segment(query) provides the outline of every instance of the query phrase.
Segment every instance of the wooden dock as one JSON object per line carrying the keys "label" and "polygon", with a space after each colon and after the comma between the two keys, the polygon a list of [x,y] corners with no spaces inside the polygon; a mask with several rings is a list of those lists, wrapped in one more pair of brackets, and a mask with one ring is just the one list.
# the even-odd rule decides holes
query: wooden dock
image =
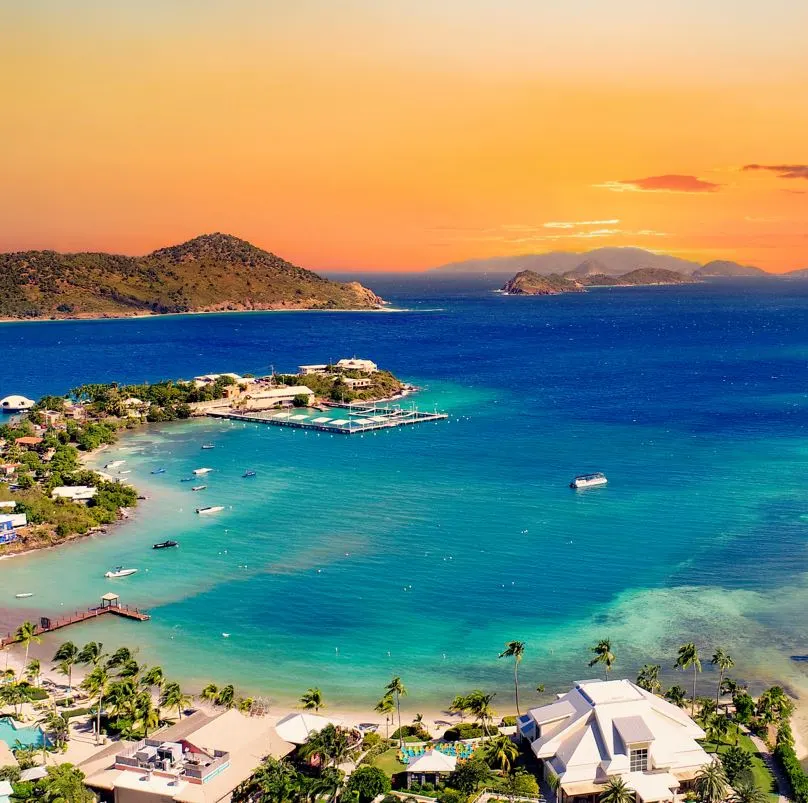
{"label": "wooden dock", "polygon": [[[110,614],[138,621],[147,621],[152,617],[141,609],[119,604],[118,600],[102,599],[101,604],[82,611],[76,611],[72,614],[57,618],[41,617],[40,622],[36,625],[35,634],[41,636],[59,629],[91,620],[103,615]],[[8,633],[6,637],[0,638],[0,649],[17,642],[16,636],[12,633]],[[105,595],[105,597],[112,597],[116,595]]]}

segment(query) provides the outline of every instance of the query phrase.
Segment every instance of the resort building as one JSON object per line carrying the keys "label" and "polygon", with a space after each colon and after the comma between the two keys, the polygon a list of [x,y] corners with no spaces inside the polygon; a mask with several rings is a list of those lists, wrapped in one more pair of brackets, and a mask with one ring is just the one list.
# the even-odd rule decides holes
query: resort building
{"label": "resort building", "polygon": [[0,411],[7,413],[22,412],[31,409],[36,403],[32,400],[20,395],[10,395],[0,400]]}
{"label": "resort building", "polygon": [[370,387],[373,381],[369,377],[357,378],[345,377],[343,380],[346,385],[352,390],[360,389]]}
{"label": "resort building", "polygon": [[543,766],[544,778],[556,792],[558,803],[596,803],[610,778],[619,777],[636,793],[638,803],[660,803],[675,800],[677,794],[688,790],[697,774],[711,759],[697,741],[705,736],[704,731],[681,709],[627,680],[601,681],[578,681],[572,690],[558,697],[556,702],[533,709],[519,718],[519,734],[530,742],[532,750]]}
{"label": "resort building", "polygon": [[263,388],[259,391],[251,392],[245,400],[246,406],[252,409],[259,409],[273,407],[279,405],[291,406],[297,396],[305,396],[307,405],[314,404],[315,394],[309,387],[302,386],[279,386]]}
{"label": "resort building", "polygon": [[434,749],[424,753],[409,763],[406,768],[407,786],[408,790],[414,782],[422,785],[426,783],[436,784],[456,770],[457,758],[451,755],[447,755],[438,750]]}
{"label": "resort building", "polygon": [[289,754],[295,748],[279,737],[269,718],[248,717],[232,709],[211,717],[202,712],[197,712],[149,738],[133,742],[119,742],[79,765],[86,776],[86,785],[105,803],[227,803],[238,785],[249,778],[267,754],[279,758]]}
{"label": "resort building", "polygon": [[349,359],[341,359],[336,363],[336,367],[341,370],[356,370],[368,373],[375,373],[378,369],[377,364],[370,360],[364,359],[351,358]]}
{"label": "resort building", "polygon": [[308,365],[299,365],[299,375],[308,375],[317,374],[324,375],[330,373],[331,366],[327,364],[312,364]]}
{"label": "resort building", "polygon": [[344,724],[341,719],[316,715],[318,714],[302,713],[291,713],[278,720],[275,727],[279,737],[285,741],[295,745],[301,745],[306,743],[312,735],[320,731],[329,724],[339,728]]}
{"label": "resort building", "polygon": [[77,485],[79,486],[58,486],[51,491],[51,499],[68,499],[75,502],[86,502],[93,498],[97,493],[97,488],[92,486]]}
{"label": "resort building", "polygon": [[32,448],[38,446],[43,442],[43,438],[34,436],[23,436],[15,439],[15,443],[19,446],[22,446],[28,448]]}

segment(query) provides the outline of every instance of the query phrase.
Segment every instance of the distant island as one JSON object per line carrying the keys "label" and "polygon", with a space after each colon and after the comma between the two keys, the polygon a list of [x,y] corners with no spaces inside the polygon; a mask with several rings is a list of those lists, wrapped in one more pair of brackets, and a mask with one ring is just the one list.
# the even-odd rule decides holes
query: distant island
{"label": "distant island", "polygon": [[[662,253],[658,253],[635,247],[604,247],[585,252],[567,252],[561,251],[467,260],[444,265],[431,269],[433,273],[454,274],[475,273],[511,274],[527,270],[543,276],[587,273],[591,265],[596,265],[599,272],[608,276],[623,277],[634,271],[649,269],[666,271],[698,279],[711,278],[743,278],[775,276],[760,268],[725,260],[715,260],[705,264]],[[791,273],[792,278],[798,278],[799,270]]]}
{"label": "distant island", "polygon": [[59,253],[52,251],[29,251],[0,254],[0,318],[13,319],[114,317],[174,313],[253,310],[293,310],[310,309],[363,310],[380,308],[385,302],[370,290],[357,282],[339,283],[297,266],[234,236],[216,233],[200,236],[179,245],[163,248],[141,257],[135,257],[103,253]]}
{"label": "distant island", "polygon": [[551,295],[572,292],[583,292],[587,287],[602,286],[627,286],[674,285],[694,283],[696,279],[668,270],[656,268],[640,268],[618,276],[612,276],[603,272],[603,266],[593,261],[589,261],[562,275],[554,274],[544,276],[530,270],[523,270],[510,279],[502,286],[501,291],[510,295]]}

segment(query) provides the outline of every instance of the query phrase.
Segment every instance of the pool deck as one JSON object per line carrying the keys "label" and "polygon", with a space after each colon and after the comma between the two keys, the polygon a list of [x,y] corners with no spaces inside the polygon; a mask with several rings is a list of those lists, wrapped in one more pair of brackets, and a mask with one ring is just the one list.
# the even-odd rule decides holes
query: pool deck
{"label": "pool deck", "polygon": [[249,412],[212,410],[206,414],[210,417],[257,423],[336,434],[350,435],[448,419],[448,414],[444,413],[419,411],[413,407],[408,409],[397,406],[370,404],[358,405],[330,405],[328,411],[297,408],[279,410],[275,409]]}

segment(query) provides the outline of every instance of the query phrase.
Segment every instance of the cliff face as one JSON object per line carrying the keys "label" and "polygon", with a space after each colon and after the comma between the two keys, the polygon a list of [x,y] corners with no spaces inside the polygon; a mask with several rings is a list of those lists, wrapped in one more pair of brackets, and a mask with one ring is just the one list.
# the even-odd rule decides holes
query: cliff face
{"label": "cliff face", "polygon": [[299,309],[373,309],[385,302],[358,282],[337,283],[288,262],[243,240],[224,234],[202,235],[182,244],[161,249],[140,258],[101,253],[62,254],[51,251],[20,252],[0,255],[0,318],[63,317],[121,317],[135,314],[240,310]]}

